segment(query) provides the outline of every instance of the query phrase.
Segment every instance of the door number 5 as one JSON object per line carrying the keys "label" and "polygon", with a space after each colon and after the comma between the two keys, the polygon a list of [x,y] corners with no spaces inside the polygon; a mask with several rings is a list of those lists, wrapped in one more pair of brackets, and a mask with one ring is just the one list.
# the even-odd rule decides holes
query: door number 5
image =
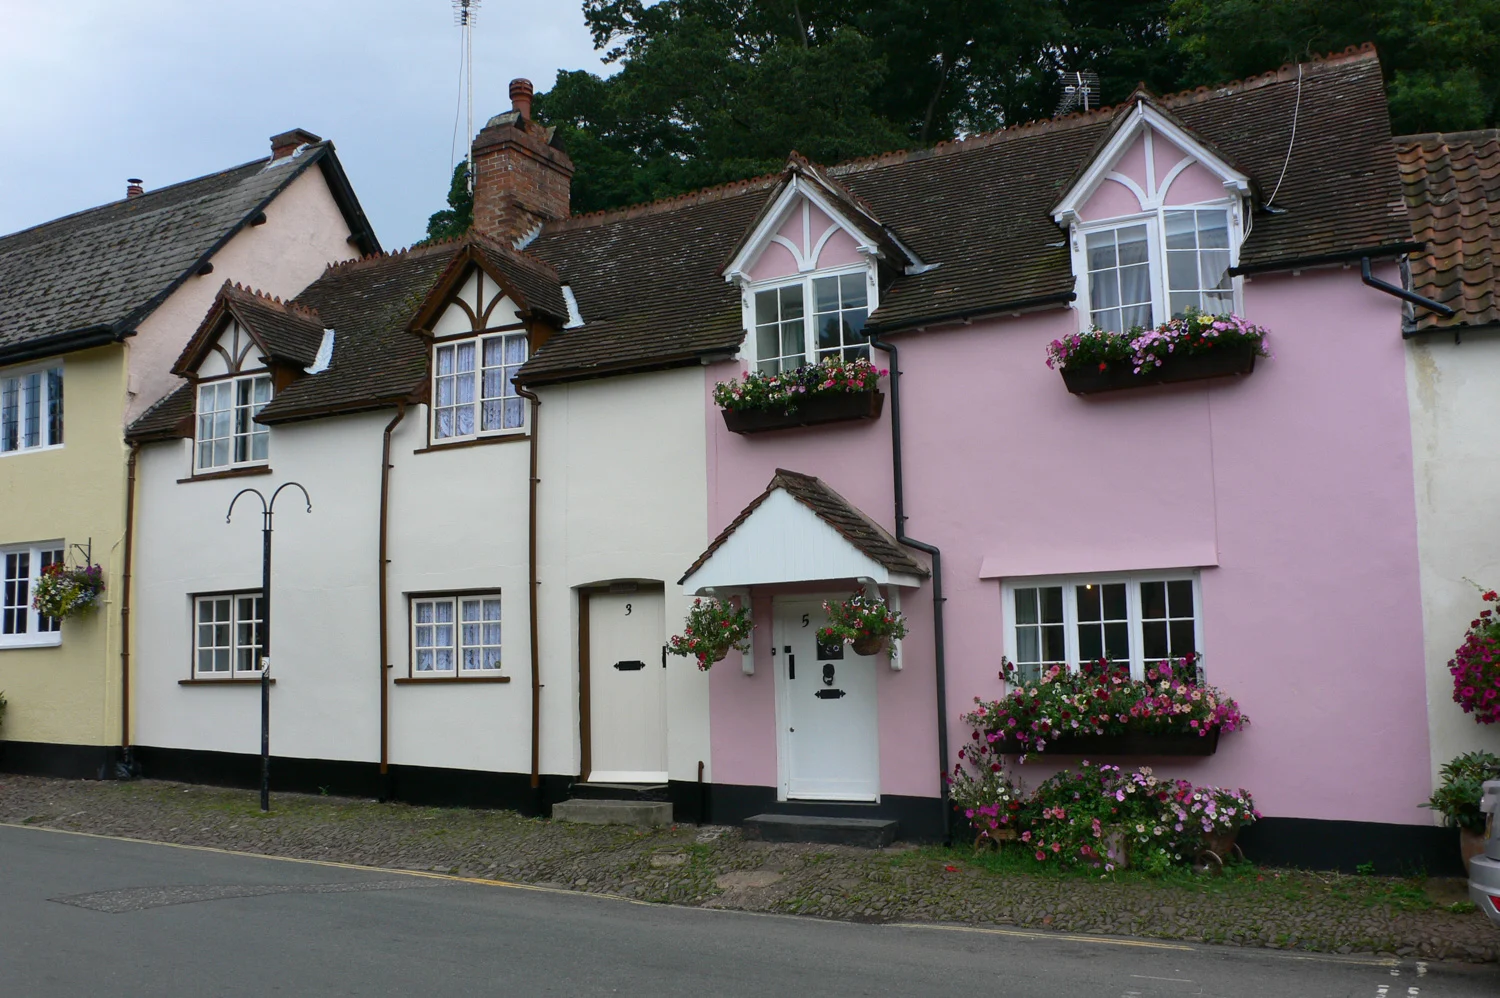
{"label": "door number 5", "polygon": [[808,627],[810,622],[808,614],[803,614],[801,620],[801,626],[804,628]]}

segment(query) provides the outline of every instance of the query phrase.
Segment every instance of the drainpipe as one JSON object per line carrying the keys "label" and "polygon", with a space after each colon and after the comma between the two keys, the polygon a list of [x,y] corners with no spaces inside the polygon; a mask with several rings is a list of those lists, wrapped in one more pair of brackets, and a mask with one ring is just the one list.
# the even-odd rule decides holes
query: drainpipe
{"label": "drainpipe", "polygon": [[[1456,313],[1453,308],[1373,276],[1370,256],[1361,258],[1361,277],[1364,284],[1394,296],[1412,304],[1429,310],[1445,318],[1451,317]],[[1402,334],[1409,339],[1417,331],[1410,331]]]}
{"label": "drainpipe", "polygon": [[870,341],[873,347],[886,352],[890,358],[890,380],[891,398],[890,417],[892,436],[893,482],[896,534],[898,542],[929,554],[932,559],[933,620],[938,732],[938,749],[940,757],[940,799],[942,808],[944,841],[951,842],[951,813],[947,775],[949,766],[946,703],[945,638],[943,610],[941,552],[938,547],[908,536],[905,531],[903,472],[898,350],[894,345],[877,338],[879,334],[872,334]]}
{"label": "drainpipe", "polygon": [[537,599],[539,584],[538,576],[537,531],[538,516],[537,495],[539,481],[538,470],[539,412],[541,401],[533,392],[517,384],[517,394],[529,400],[532,406],[529,447],[529,520],[528,531],[529,609],[531,686],[532,723],[531,730],[531,783],[537,814],[542,813],[542,797],[540,779],[540,699],[541,683],[539,659],[539,633]]}
{"label": "drainpipe", "polygon": [[131,735],[130,666],[131,633],[130,626],[131,579],[133,566],[134,514],[139,443],[131,441],[127,463],[127,480],[122,574],[120,582],[121,684],[121,759],[116,769],[117,778],[130,779],[134,772]]}
{"label": "drainpipe", "polygon": [[388,749],[389,721],[389,678],[386,674],[392,667],[389,661],[388,618],[388,521],[391,443],[393,431],[404,418],[406,411],[406,400],[398,402],[396,415],[386,426],[383,433],[378,532],[378,574],[380,675],[379,770],[379,800],[383,803],[390,798],[390,783]]}

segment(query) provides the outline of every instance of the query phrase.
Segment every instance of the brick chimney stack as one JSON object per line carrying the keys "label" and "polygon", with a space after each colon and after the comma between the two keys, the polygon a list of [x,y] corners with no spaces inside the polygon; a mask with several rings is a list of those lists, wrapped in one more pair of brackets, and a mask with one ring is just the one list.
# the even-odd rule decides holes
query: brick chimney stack
{"label": "brick chimney stack", "polygon": [[300,128],[296,128],[270,137],[272,156],[272,161],[279,160],[291,155],[296,149],[305,144],[310,145],[321,141],[320,136]]}
{"label": "brick chimney stack", "polygon": [[129,199],[138,197],[144,194],[143,181],[139,178],[128,178],[127,183],[126,198]]}
{"label": "brick chimney stack", "polygon": [[526,239],[545,221],[566,218],[569,214],[571,178],[575,169],[569,157],[554,142],[555,129],[538,124],[531,117],[533,86],[529,80],[517,79],[510,83],[511,110],[491,118],[475,139],[473,147],[474,169],[474,227],[478,232],[512,246]]}

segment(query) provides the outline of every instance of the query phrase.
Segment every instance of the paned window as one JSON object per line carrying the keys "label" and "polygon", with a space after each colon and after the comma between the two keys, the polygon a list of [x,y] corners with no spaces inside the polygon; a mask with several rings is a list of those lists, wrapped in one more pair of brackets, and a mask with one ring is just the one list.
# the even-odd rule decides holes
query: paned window
{"label": "paned window", "polygon": [[414,597],[411,601],[412,643],[412,672],[413,676],[499,675],[502,665],[501,648],[502,644],[501,599],[498,593],[472,595]]}
{"label": "paned window", "polygon": [[479,337],[475,339],[439,344],[434,349],[433,376],[433,439],[438,440],[462,439],[489,434],[524,430],[526,408],[516,389],[515,378],[518,370],[528,357],[528,342],[526,332],[513,332]]}
{"label": "paned window", "polygon": [[45,369],[0,376],[0,454],[62,446],[63,440],[63,367]]}
{"label": "paned window", "polygon": [[1182,576],[1110,576],[1015,581],[1002,586],[1003,611],[1006,616],[1006,656],[1017,666],[1023,680],[1036,680],[1054,665],[1075,671],[1081,664],[1106,660],[1129,668],[1136,678],[1169,658],[1179,660],[1201,653],[1201,624],[1196,579]]}
{"label": "paned window", "polygon": [[194,629],[194,677],[212,679],[249,678],[260,674],[264,643],[264,602],[259,591],[201,596],[195,598]]}
{"label": "paned window", "polygon": [[1149,217],[1114,226],[1089,228],[1083,234],[1090,323],[1108,331],[1124,332],[1137,327],[1149,328],[1171,317],[1180,317],[1191,307],[1213,315],[1234,310],[1230,216],[1227,208],[1163,209]]}
{"label": "paned window", "polygon": [[865,270],[849,273],[802,278],[794,282],[755,291],[753,298],[755,336],[756,368],[765,374],[795,369],[833,356],[850,360],[870,357],[870,348],[863,331],[871,307]]}
{"label": "paned window", "polygon": [[217,470],[265,462],[268,458],[269,428],[253,420],[272,398],[272,382],[269,375],[259,374],[205,383],[199,386],[198,397],[196,447],[196,466],[199,471]]}
{"label": "paned window", "polygon": [[64,551],[61,545],[48,545],[0,547],[0,647],[51,645],[60,643],[61,621],[38,613],[32,608],[36,585],[46,567],[63,561]]}

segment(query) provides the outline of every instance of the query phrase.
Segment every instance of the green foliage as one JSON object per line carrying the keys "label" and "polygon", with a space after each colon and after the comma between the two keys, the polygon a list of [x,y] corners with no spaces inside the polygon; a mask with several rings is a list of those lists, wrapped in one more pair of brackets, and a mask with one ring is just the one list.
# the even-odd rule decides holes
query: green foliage
{"label": "green foliage", "polygon": [[423,245],[463,236],[471,228],[473,217],[473,198],[468,186],[468,160],[463,160],[454,169],[447,198],[448,208],[434,213],[429,218],[427,225],[427,238],[416,245]]}
{"label": "green foliage", "polygon": [[0,726],[3,726],[3,721],[7,705],[7,701],[2,690],[0,692]]}
{"label": "green foliage", "polygon": [[1448,762],[1441,769],[1442,783],[1424,806],[1437,811],[1444,816],[1447,825],[1478,833],[1484,830],[1487,816],[1479,809],[1484,781],[1500,779],[1500,757],[1486,751],[1476,751],[1461,755]]}

